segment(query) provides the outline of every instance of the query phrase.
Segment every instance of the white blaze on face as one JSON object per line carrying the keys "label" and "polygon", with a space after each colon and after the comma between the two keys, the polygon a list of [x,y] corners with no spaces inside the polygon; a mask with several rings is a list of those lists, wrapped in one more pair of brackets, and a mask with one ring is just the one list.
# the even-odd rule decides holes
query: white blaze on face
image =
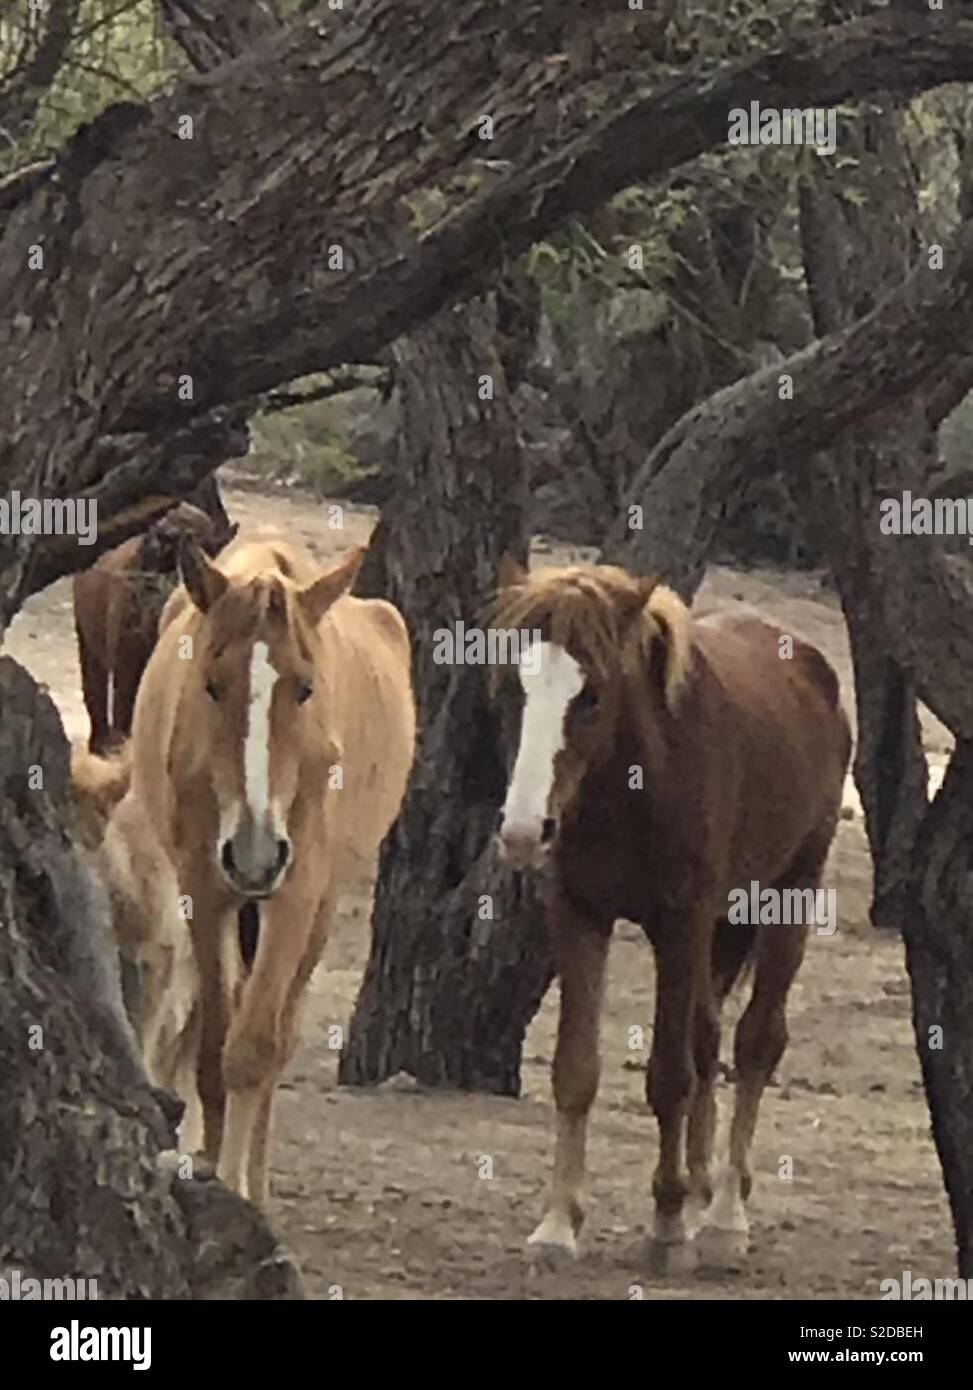
{"label": "white blaze on face", "polygon": [[265,642],[254,642],[250,665],[248,718],[244,749],[244,767],[246,799],[255,823],[261,820],[268,814],[270,801],[270,716],[273,693],[278,674],[269,659],[269,648]]}
{"label": "white blaze on face", "polygon": [[583,687],[585,680],[581,667],[564,649],[543,641],[540,645],[539,661],[530,661],[531,671],[520,664],[518,670],[525,697],[519,749],[503,812],[502,834],[513,839],[540,839],[554,777],[554,760],[564,743],[564,723],[568,706]]}

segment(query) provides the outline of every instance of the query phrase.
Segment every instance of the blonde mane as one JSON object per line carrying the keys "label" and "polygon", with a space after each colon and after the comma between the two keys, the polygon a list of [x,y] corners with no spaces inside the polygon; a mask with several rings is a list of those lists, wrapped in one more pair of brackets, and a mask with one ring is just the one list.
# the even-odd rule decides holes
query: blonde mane
{"label": "blonde mane", "polygon": [[661,639],[665,645],[664,692],[667,708],[673,713],[689,672],[692,649],[692,619],[687,607],[675,592],[660,583],[657,576],[636,579],[619,567],[604,565],[574,565],[540,570],[498,594],[489,619],[497,627],[541,630],[546,639],[570,651],[601,680],[620,675],[644,682],[652,643]]}

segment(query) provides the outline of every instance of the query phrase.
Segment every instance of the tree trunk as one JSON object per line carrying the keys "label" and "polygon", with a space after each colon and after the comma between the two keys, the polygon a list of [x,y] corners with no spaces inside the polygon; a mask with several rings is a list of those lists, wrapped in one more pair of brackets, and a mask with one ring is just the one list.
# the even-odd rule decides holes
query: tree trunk
{"label": "tree trunk", "polygon": [[973,744],[964,740],[956,744],[942,787],[926,813],[915,842],[910,901],[902,917],[907,966],[912,985],[915,1037],[936,1147],[942,1167],[956,1235],[958,1271],[963,1278],[973,1278],[973,932],[969,929],[973,913]]}
{"label": "tree trunk", "polygon": [[[849,629],[855,672],[858,724],[855,774],[863,804],[875,871],[872,921],[902,930],[912,991],[915,1036],[934,1136],[954,1220],[960,1275],[973,1276],[973,974],[973,949],[969,929],[973,876],[973,743],[959,741],[942,791],[928,806],[928,770],[922,746],[913,673],[897,658],[892,637],[897,621],[917,622],[889,605],[889,539],[895,544],[894,568],[909,575],[917,538],[881,537],[878,524],[878,499],[907,489],[928,496],[937,462],[933,426],[920,400],[908,399],[869,433],[853,429],[835,452],[804,473],[799,491],[819,535],[825,537]],[[891,283],[906,276],[919,244],[919,174],[906,154],[899,112],[877,110],[854,119],[842,143],[855,152],[855,182],[864,199],[844,199],[833,191],[825,177],[805,183],[801,193],[802,233],[807,281],[818,332],[831,334],[874,307]],[[960,676],[937,670],[934,683],[945,688]]]}
{"label": "tree trunk", "polygon": [[[412,634],[421,734],[417,761],[402,812],[381,854],[372,949],[339,1073],[343,1083],[376,1082],[403,1069],[425,1083],[517,1095],[523,1034],[551,978],[552,965],[534,880],[500,871],[490,841],[506,786],[503,705],[490,698],[487,666],[435,663],[435,633],[458,624],[483,627],[483,608],[496,589],[499,561],[505,550],[525,556],[523,458],[512,415],[508,383],[495,347],[494,303],[478,301],[460,310],[446,311],[397,348],[397,376],[402,408],[396,495],[384,512],[367,586],[400,606]],[[479,399],[483,376],[493,379],[493,400]]]}
{"label": "tree trunk", "polygon": [[[915,836],[926,807],[927,764],[922,749],[914,683],[890,650],[886,639],[882,592],[876,588],[869,535],[877,528],[877,502],[892,476],[909,474],[920,489],[936,450],[933,432],[924,413],[913,409],[907,397],[897,411],[869,430],[853,429],[830,453],[813,460],[810,468],[795,471],[792,488],[836,580],[849,632],[855,677],[858,732],[855,770],[874,867],[872,923],[897,929],[908,904],[908,887]],[[841,145],[855,156],[854,183],[862,198],[843,198],[844,188],[821,169],[802,181],[799,198],[802,251],[814,327],[820,337],[840,331],[874,308],[891,284],[904,281],[912,270],[919,241],[918,172],[906,156],[900,112],[881,108],[842,120]]]}

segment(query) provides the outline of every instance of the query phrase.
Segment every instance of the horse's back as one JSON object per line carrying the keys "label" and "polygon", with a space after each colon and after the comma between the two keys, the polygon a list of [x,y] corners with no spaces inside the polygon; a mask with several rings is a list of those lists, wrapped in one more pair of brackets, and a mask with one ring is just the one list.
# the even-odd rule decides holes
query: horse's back
{"label": "horse's back", "polygon": [[715,611],[694,621],[696,643],[713,667],[742,695],[767,692],[768,698],[775,698],[781,687],[789,685],[801,692],[816,693],[830,712],[842,714],[840,684],[835,670],[822,651],[799,633],[789,632],[751,611]]}
{"label": "horse's back", "polygon": [[387,601],[346,596],[336,602],[323,621],[324,660],[340,672],[342,720],[346,747],[358,750],[358,786],[361,793],[354,820],[356,837],[363,842],[381,840],[397,812],[414,757],[416,714],[411,675],[411,649],[406,625],[399,611]]}
{"label": "horse's back", "polygon": [[773,785],[788,795],[800,795],[829,809],[840,797],[851,749],[850,724],[841,702],[838,677],[827,658],[813,643],[749,612],[713,613],[694,623],[694,644],[701,655],[711,707],[721,701],[723,721],[753,782]]}

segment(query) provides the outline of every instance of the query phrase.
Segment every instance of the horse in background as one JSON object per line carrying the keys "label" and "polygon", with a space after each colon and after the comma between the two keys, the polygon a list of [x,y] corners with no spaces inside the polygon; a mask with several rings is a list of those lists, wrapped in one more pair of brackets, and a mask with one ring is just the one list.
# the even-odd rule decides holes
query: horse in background
{"label": "horse in background", "polygon": [[[173,1071],[195,1046],[206,1153],[227,1185],[259,1202],[265,1201],[272,1102],[280,1074],[296,1047],[299,1002],[324,947],[346,870],[357,855],[374,853],[398,812],[414,752],[415,716],[408,635],[399,612],[386,602],[348,596],[365,552],[359,549],[325,572],[307,551],[277,536],[239,537],[213,562],[191,541],[182,554],[183,586],[171,595],[138,693],[131,742],[131,786],[108,828],[122,820],[114,855],[142,886],[126,896],[150,895],[155,919],[181,908],[183,933],[193,942],[200,992],[198,1046],[188,1017],[184,1036],[172,1042]],[[159,892],[147,881],[167,862],[173,878]]]}
{"label": "horse in background", "polygon": [[143,534],[132,538],[101,556],[91,568],[73,577],[73,601],[83,695],[91,726],[89,750],[101,754],[119,746],[129,734],[138,685],[156,640],[160,614],[176,583],[179,544],[183,535],[192,534],[211,555],[218,553],[236,531],[188,503],[181,503]]}
{"label": "horse in background", "polygon": [[[518,669],[524,700],[519,749],[498,829],[501,857],[513,867],[544,866],[548,919],[560,980],[560,1012],[553,1073],[557,1128],[553,1183],[546,1213],[527,1244],[541,1260],[576,1252],[581,1225],[587,1119],[599,1077],[598,1035],[606,957],[613,922],[621,916],[641,924],[654,950],[656,969],[655,1021],[645,1094],[659,1126],[653,1253],[656,1266],[673,1270],[695,1263],[694,1231],[686,1216],[701,1222],[700,1247],[708,1264],[736,1265],[748,1248],[749,1154],[762,1093],[787,1044],[786,999],[805,948],[807,926],[728,922],[730,893],[753,882],[780,890],[816,889],[836,827],[851,739],[835,673],[819,650],[795,637],[788,660],[784,633],[753,614],[692,615],[676,594],[652,579],[635,579],[616,567],[587,565],[527,573],[506,562],[493,623],[539,633],[540,653]],[[727,1165],[715,1191],[711,1174],[716,1116],[715,1094],[722,1002],[751,967],[752,993],[735,1033],[736,1091]]]}
{"label": "horse in background", "polygon": [[183,1098],[187,1107],[180,1126],[180,1147],[185,1151],[198,1148],[202,1140],[202,1118],[194,1083],[201,1016],[198,975],[191,938],[179,909],[178,886],[173,868],[135,800],[128,796],[131,780],[130,743],[102,757],[77,744],[72,747],[71,768],[78,836],[106,890],[119,957],[122,998],[138,1044],[145,1071],[152,1085]]}

